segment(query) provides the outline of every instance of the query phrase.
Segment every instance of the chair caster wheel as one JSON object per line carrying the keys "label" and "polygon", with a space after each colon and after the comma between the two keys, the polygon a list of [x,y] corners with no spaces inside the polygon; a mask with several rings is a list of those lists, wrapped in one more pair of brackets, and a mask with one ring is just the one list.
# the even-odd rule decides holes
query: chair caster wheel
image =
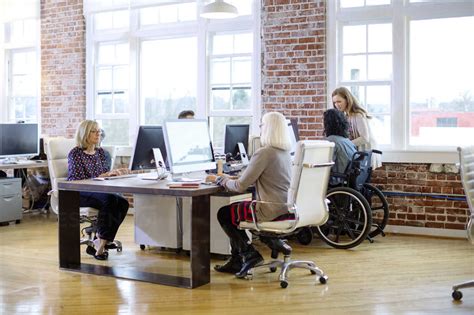
{"label": "chair caster wheel", "polygon": [[117,247],[117,252],[122,252],[122,247],[120,246],[121,247]]}
{"label": "chair caster wheel", "polygon": [[453,290],[452,297],[453,299],[457,301],[461,300],[463,296],[461,291],[459,291],[455,290],[454,292]]}
{"label": "chair caster wheel", "polygon": [[275,271],[276,273],[277,267],[271,267],[269,268],[270,272],[274,273]]}
{"label": "chair caster wheel", "polygon": [[283,287],[283,289],[288,287],[288,282],[286,281],[280,281],[280,285],[282,289]]}
{"label": "chair caster wheel", "polygon": [[319,282],[322,284],[326,284],[328,280],[328,277],[326,276],[323,276],[319,277]]}
{"label": "chair caster wheel", "polygon": [[146,245],[142,244],[140,244],[140,248],[141,250],[145,250],[146,249]]}

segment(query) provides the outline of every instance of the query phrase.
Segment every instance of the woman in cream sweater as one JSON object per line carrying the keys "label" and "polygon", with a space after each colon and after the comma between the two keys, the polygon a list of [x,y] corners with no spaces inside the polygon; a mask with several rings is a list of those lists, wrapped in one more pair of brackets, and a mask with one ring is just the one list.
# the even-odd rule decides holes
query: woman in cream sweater
{"label": "woman in cream sweater", "polygon": [[[370,117],[365,109],[361,107],[358,101],[346,87],[339,87],[332,92],[332,100],[334,107],[346,114],[349,122],[349,137],[360,151],[368,151],[373,149],[377,149],[377,143],[371,131],[369,123]],[[375,169],[382,166],[381,158],[380,154],[372,154],[372,168]]]}

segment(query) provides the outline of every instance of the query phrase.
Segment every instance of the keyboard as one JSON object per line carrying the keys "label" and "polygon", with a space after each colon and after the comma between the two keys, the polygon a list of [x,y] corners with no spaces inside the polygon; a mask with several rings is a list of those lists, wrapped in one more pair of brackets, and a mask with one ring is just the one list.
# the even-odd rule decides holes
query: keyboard
{"label": "keyboard", "polygon": [[92,179],[95,180],[99,180],[97,181],[108,180],[121,179],[126,178],[135,177],[138,175],[136,174],[127,174],[123,175],[113,176],[101,177],[97,177]]}

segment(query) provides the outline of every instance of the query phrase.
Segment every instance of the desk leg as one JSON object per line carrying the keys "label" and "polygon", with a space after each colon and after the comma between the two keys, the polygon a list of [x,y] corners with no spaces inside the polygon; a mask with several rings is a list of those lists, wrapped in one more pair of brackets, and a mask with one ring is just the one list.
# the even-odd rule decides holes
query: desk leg
{"label": "desk leg", "polygon": [[210,195],[204,195],[202,196],[196,196],[192,198],[191,223],[191,250],[190,254],[191,262],[191,288],[199,287],[210,282]]}
{"label": "desk leg", "polygon": [[59,239],[59,262],[60,268],[76,269],[80,267],[80,235],[79,230],[80,226],[79,221],[79,192],[71,191],[59,190],[59,212],[58,216],[59,224],[59,231],[58,235]]}

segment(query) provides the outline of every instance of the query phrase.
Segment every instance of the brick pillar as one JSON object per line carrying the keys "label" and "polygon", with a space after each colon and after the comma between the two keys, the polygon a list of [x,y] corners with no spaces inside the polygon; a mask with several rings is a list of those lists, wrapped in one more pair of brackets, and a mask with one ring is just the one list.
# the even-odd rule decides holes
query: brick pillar
{"label": "brick pillar", "polygon": [[326,82],[327,78],[326,69],[326,2],[321,0],[262,0],[262,112],[275,111],[281,112],[288,118],[297,118],[299,127],[300,137],[308,139],[314,139],[321,138],[323,129],[322,114],[326,108]]}
{"label": "brick pillar", "polygon": [[86,56],[85,41],[85,24],[81,0],[41,0],[41,112],[42,134],[50,136],[63,136],[72,137],[77,126],[85,117],[86,108],[85,71],[85,60]]}

